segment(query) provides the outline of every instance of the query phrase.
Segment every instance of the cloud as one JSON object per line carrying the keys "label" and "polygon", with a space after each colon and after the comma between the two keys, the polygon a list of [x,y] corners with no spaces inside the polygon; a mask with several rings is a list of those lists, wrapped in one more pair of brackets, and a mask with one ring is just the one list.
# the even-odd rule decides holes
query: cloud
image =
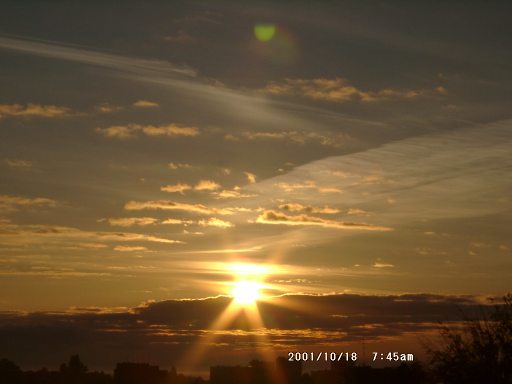
{"label": "cloud", "polygon": [[22,169],[26,169],[31,168],[33,164],[31,161],[19,159],[5,159],[5,163],[8,164],[6,165],[12,168]]}
{"label": "cloud", "polygon": [[0,222],[0,234],[3,244],[15,246],[34,244],[44,244],[45,246],[56,245],[64,245],[70,243],[73,245],[89,240],[95,242],[150,242],[168,244],[181,244],[183,242],[140,233],[124,232],[86,231],[71,227],[33,224],[27,225],[19,225],[4,220]]}
{"label": "cloud", "polygon": [[[354,208],[366,211],[371,211],[372,215],[379,218],[381,225],[393,228],[417,221],[420,216],[423,220],[442,219],[460,219],[492,214],[501,214],[510,206],[509,193],[512,183],[508,175],[512,159],[512,136],[511,131],[512,121],[508,120],[494,123],[428,134],[390,142],[381,146],[354,153],[331,157],[296,167],[284,175],[266,179],[254,185],[251,190],[257,192],[261,202],[269,198],[290,200],[289,192],[298,192],[298,196],[294,196],[294,201],[316,206],[333,205],[345,211]],[[343,192],[343,200],[338,194],[320,194],[306,193],[316,187],[335,188]],[[472,154],[471,158],[465,155],[469,150]],[[333,177],[336,172],[340,177]]]}
{"label": "cloud", "polygon": [[198,221],[198,225],[206,227],[207,226],[213,227],[224,228],[230,228],[234,226],[231,222],[223,220],[216,218],[210,218],[208,219],[203,219]]}
{"label": "cloud", "polygon": [[145,226],[155,224],[158,220],[154,218],[148,217],[129,217],[127,218],[109,218],[108,221],[110,225],[115,226],[128,227],[136,225],[139,226]]}
{"label": "cloud", "polygon": [[173,218],[169,218],[162,221],[161,224],[172,225],[183,225],[185,226],[196,223],[192,220],[177,219]]}
{"label": "cloud", "polygon": [[178,253],[191,254],[241,254],[254,252],[258,252],[262,251],[262,247],[260,246],[252,246],[254,247],[242,248],[222,248],[218,249],[198,250],[192,251],[180,252]]}
{"label": "cloud", "polygon": [[252,173],[248,172],[244,172],[244,173],[246,176],[249,183],[251,183],[251,184],[256,182],[256,175]]}
{"label": "cloud", "polygon": [[159,107],[159,104],[155,102],[144,100],[138,100],[132,104],[134,106],[132,107],[141,108],[152,108]]}
{"label": "cloud", "polygon": [[274,141],[286,141],[300,145],[304,145],[307,143],[315,143],[324,146],[336,148],[340,148],[347,144],[352,139],[349,135],[342,133],[334,132],[324,133],[320,133],[312,131],[257,131],[253,132],[243,132],[237,135],[229,133],[224,136],[224,139],[228,141],[239,141],[243,139],[253,141],[261,140]]}
{"label": "cloud", "polygon": [[171,124],[159,126],[131,124],[127,125],[112,126],[105,128],[96,128],[96,132],[97,132],[108,138],[127,139],[131,139],[136,137],[141,134],[151,137],[159,137],[163,136],[170,137],[193,137],[199,135],[199,129],[192,127],[188,127]]}
{"label": "cloud", "polygon": [[104,136],[110,138],[127,139],[136,138],[136,132],[140,129],[136,129],[131,126],[111,126],[107,128],[96,128],[96,132],[100,133]]}
{"label": "cloud", "polygon": [[54,207],[58,204],[55,200],[47,198],[35,197],[37,198],[30,198],[18,196],[4,195],[0,195],[0,211],[14,211],[20,208],[43,207]]}
{"label": "cloud", "polygon": [[392,264],[388,263],[378,260],[373,264],[374,269],[375,268],[392,268],[395,266]]}
{"label": "cloud", "polygon": [[361,209],[355,208],[349,208],[347,211],[347,215],[366,215],[369,214],[365,211]]}
{"label": "cloud", "polygon": [[45,57],[49,57],[92,65],[115,69],[138,75],[147,75],[156,72],[169,77],[178,76],[194,77],[196,72],[188,68],[180,68],[171,64],[167,61],[151,60],[127,57],[92,51],[80,48],[66,46],[53,43],[39,42],[15,38],[0,37],[0,48],[13,50]]}
{"label": "cloud", "polygon": [[222,187],[221,186],[221,185],[211,180],[200,180],[194,188],[194,190],[199,191],[214,191]]}
{"label": "cloud", "polygon": [[410,90],[386,89],[375,91],[364,91],[350,84],[346,79],[340,78],[329,79],[327,78],[317,78],[315,79],[286,79],[282,82],[271,82],[262,90],[266,93],[272,95],[296,95],[319,101],[325,101],[338,103],[342,103],[351,101],[370,102],[398,99],[410,100],[422,97],[431,97],[437,95],[444,95],[448,92],[443,87],[439,87],[432,89]]}
{"label": "cloud", "polygon": [[176,34],[172,35],[165,36],[163,39],[165,41],[171,43],[183,44],[195,42],[197,40],[187,32],[183,30],[178,30]]}
{"label": "cloud", "polygon": [[145,247],[141,246],[115,246],[114,249],[114,251],[125,252],[145,252],[149,250]]}
{"label": "cloud", "polygon": [[180,184],[162,186],[160,189],[163,191],[171,193],[179,193],[184,194],[185,191],[193,188],[190,185],[186,184],[178,183]]}
{"label": "cloud", "polygon": [[283,210],[295,212],[305,212],[312,213],[331,214],[335,214],[340,212],[340,210],[336,208],[328,207],[330,206],[318,207],[308,205],[304,205],[299,203],[287,203],[279,205],[279,208]]}
{"label": "cloud", "polygon": [[155,136],[153,137],[162,136],[167,136],[171,137],[176,136],[184,136],[193,137],[199,135],[199,130],[194,127],[187,127],[179,126],[175,124],[169,124],[171,125],[159,126],[144,126],[141,128],[143,133],[149,136]]}
{"label": "cloud", "polygon": [[69,108],[60,106],[51,105],[29,104],[25,105],[17,104],[0,104],[0,118],[11,117],[37,117],[50,118],[63,117],[69,115],[71,111]]}
{"label": "cloud", "polygon": [[301,183],[295,183],[279,182],[274,185],[278,187],[286,192],[291,192],[296,190],[309,189],[317,189],[317,186],[315,182],[310,180],[307,180]]}
{"label": "cloud", "polygon": [[329,193],[343,193],[343,190],[335,187],[319,187],[318,189],[319,193],[324,193],[322,194]]}
{"label": "cloud", "polygon": [[266,210],[258,216],[255,223],[280,225],[299,226],[317,226],[325,228],[330,228],[352,230],[386,231],[392,230],[390,229],[392,228],[376,226],[369,224],[363,223],[347,222],[331,220],[310,216],[304,214],[292,216],[271,210]]}
{"label": "cloud", "polygon": [[182,169],[189,169],[193,166],[187,163],[176,163],[172,162],[168,164],[168,167],[173,170]]}
{"label": "cloud", "polygon": [[[273,298],[258,304],[263,327],[255,327],[245,321],[243,313],[234,314],[234,319],[221,329],[210,331],[212,319],[218,319],[230,304],[230,298],[220,297],[186,300],[170,300],[154,302],[131,308],[75,308],[62,312],[0,313],[0,355],[15,358],[17,363],[23,366],[59,366],[63,355],[78,351],[89,358],[84,362],[92,369],[111,369],[117,361],[127,360],[142,353],[153,358],[152,363],[168,367],[170,361],[179,361],[190,346],[205,342],[205,336],[214,336],[212,356],[203,356],[206,367],[212,358],[222,358],[235,364],[248,362],[258,348],[262,349],[261,338],[271,345],[274,353],[284,355],[291,350],[324,350],[330,346],[342,345],[349,350],[360,347],[361,342],[381,342],[379,350],[385,350],[387,341],[400,341],[414,333],[414,339],[408,348],[417,346],[417,336],[439,331],[439,323],[456,324],[462,320],[461,310],[467,317],[475,313],[488,314],[493,309],[473,296],[457,296],[422,294],[388,295],[384,296],[343,294],[339,295],[287,295]],[[238,345],[233,353],[233,345]]]}
{"label": "cloud", "polygon": [[337,187],[325,186],[318,186],[316,182],[312,180],[307,180],[303,182],[287,183],[289,182],[279,182],[274,185],[286,192],[293,192],[302,190],[315,189],[320,193],[342,193],[343,191]]}
{"label": "cloud", "polygon": [[33,276],[34,277],[45,277],[53,279],[70,278],[83,278],[111,276],[113,274],[106,272],[98,272],[80,271],[57,269],[48,269],[46,270],[22,270],[24,271],[16,270],[0,270],[0,276],[23,277]]}
{"label": "cloud", "polygon": [[183,234],[190,235],[198,235],[200,236],[205,234],[202,232],[197,231],[193,232],[187,230],[183,230]]}
{"label": "cloud", "polygon": [[235,210],[232,208],[211,208],[201,204],[194,204],[182,203],[166,200],[153,200],[151,201],[145,201],[141,202],[133,201],[126,203],[124,208],[127,210],[175,210],[184,211],[193,213],[204,214],[212,214],[229,215],[233,214]]}
{"label": "cloud", "polygon": [[245,198],[257,196],[253,194],[245,194],[241,192],[241,188],[237,186],[236,186],[231,190],[223,190],[219,192],[213,192],[214,197],[217,199],[241,198]]}
{"label": "cloud", "polygon": [[186,226],[193,225],[198,225],[204,227],[212,227],[225,228],[229,228],[235,226],[231,222],[212,217],[208,219],[201,219],[197,221],[193,220],[182,219],[178,219],[172,218],[162,221],[162,224],[175,225],[182,225]]}
{"label": "cloud", "polygon": [[101,113],[109,113],[116,112],[124,109],[122,108],[124,107],[108,104],[110,103],[103,103],[95,107],[96,110]]}

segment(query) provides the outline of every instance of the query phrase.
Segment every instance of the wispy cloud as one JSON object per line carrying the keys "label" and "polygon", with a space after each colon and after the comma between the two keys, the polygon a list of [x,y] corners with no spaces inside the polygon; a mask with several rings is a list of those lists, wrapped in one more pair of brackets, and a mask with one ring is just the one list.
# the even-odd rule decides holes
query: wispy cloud
{"label": "wispy cloud", "polygon": [[252,173],[248,172],[244,172],[245,176],[246,176],[249,183],[251,183],[251,184],[256,182],[256,175]]}
{"label": "wispy cloud", "polygon": [[183,242],[140,233],[122,232],[88,231],[70,227],[51,225],[20,225],[5,221],[0,221],[0,235],[3,244],[16,246],[32,244],[43,244],[47,245],[72,244],[81,243],[88,240],[94,242],[150,242],[166,244],[179,244]]}
{"label": "wispy cloud", "polygon": [[131,201],[125,204],[125,210],[173,210],[184,211],[199,214],[205,214],[209,215],[213,214],[228,215],[232,215],[235,211],[230,208],[216,208],[210,207],[200,204],[181,203],[168,200],[154,200],[150,201],[145,201],[139,202],[135,201]]}
{"label": "wispy cloud", "polygon": [[134,226],[145,226],[154,224],[158,221],[156,218],[148,217],[127,217],[123,218],[111,218],[107,219],[108,223],[113,226],[127,227]]}
{"label": "wispy cloud", "polygon": [[194,186],[194,190],[199,191],[213,191],[217,190],[221,188],[221,185],[216,182],[212,180],[201,180]]}
{"label": "wispy cloud", "polygon": [[257,196],[253,194],[242,193],[242,189],[238,186],[235,186],[233,189],[229,190],[224,190],[217,192],[212,192],[214,198],[219,199],[232,199],[247,198]]}
{"label": "wispy cloud", "polygon": [[4,195],[0,195],[0,211],[14,211],[20,208],[43,207],[55,207],[58,203],[52,199],[39,197],[33,198],[18,196]]}
{"label": "wispy cloud", "polygon": [[393,268],[394,266],[393,264],[384,262],[380,260],[377,260],[373,265],[374,268]]}
{"label": "wispy cloud", "polygon": [[275,95],[296,95],[315,100],[342,103],[352,101],[373,102],[396,99],[404,99],[408,100],[437,95],[443,95],[447,93],[446,89],[442,87],[431,89],[403,90],[399,89],[383,89],[375,91],[360,89],[349,83],[346,79],[340,78],[328,79],[330,78],[317,78],[313,79],[286,79],[281,82],[271,82],[265,87],[263,91],[268,94]]}
{"label": "wispy cloud", "polygon": [[173,218],[169,218],[162,221],[161,224],[172,225],[183,225],[185,226],[190,225],[196,223],[194,220],[180,219]]}
{"label": "wispy cloud", "polygon": [[[318,206],[333,205],[353,216],[369,213],[383,226],[396,227],[400,223],[432,218],[454,218],[473,217],[484,214],[503,212],[510,207],[509,191],[512,185],[509,175],[512,164],[512,136],[510,132],[512,121],[500,122],[399,140],[374,148],[340,156],[334,156],[297,167],[284,175],[267,179],[250,186],[250,191],[259,194],[255,202],[260,204],[270,197],[284,201],[290,200],[290,193],[294,193],[293,201],[306,205]],[[309,193],[316,188],[331,188],[344,193]]]}
{"label": "wispy cloud", "polygon": [[131,105],[136,108],[154,108],[159,107],[159,104],[155,102],[144,100],[137,100]]}
{"label": "wispy cloud", "polygon": [[179,193],[184,194],[185,191],[192,189],[191,185],[180,183],[176,184],[163,186],[160,189],[165,192],[174,193]]}
{"label": "wispy cloud", "polygon": [[192,165],[187,163],[173,162],[172,162],[168,164],[168,167],[173,170],[182,169],[188,169],[192,168]]}
{"label": "wispy cloud", "polygon": [[279,182],[274,185],[286,192],[292,192],[304,190],[309,190],[314,189],[321,193],[341,193],[343,192],[340,188],[332,186],[319,186],[315,181],[311,180],[306,180],[302,182],[291,183],[285,182]]}
{"label": "wispy cloud", "polygon": [[237,134],[230,133],[225,135],[224,139],[228,141],[238,141],[242,140],[259,141],[285,141],[300,145],[303,145],[309,143],[315,143],[324,146],[338,148],[345,146],[348,142],[352,140],[350,136],[344,133],[338,133],[334,132],[326,133],[322,133],[311,131],[256,131],[250,132],[248,131]]}
{"label": "wispy cloud", "polygon": [[120,111],[124,109],[122,106],[113,105],[108,103],[103,103],[95,107],[95,110],[101,113],[111,113]]}
{"label": "wispy cloud", "polygon": [[218,218],[215,218],[211,217],[213,218],[199,220],[198,223],[201,226],[207,227],[207,226],[211,227],[226,228],[230,228],[234,226],[231,222],[223,220]]}
{"label": "wispy cloud", "polygon": [[131,124],[127,125],[112,126],[105,128],[96,128],[96,131],[104,136],[109,138],[126,139],[131,139],[136,137],[140,134],[151,137],[160,137],[164,136],[169,137],[193,137],[199,135],[199,129],[194,127],[189,127],[172,124],[158,126],[146,125]]}
{"label": "wispy cloud", "polygon": [[126,57],[93,51],[51,42],[44,42],[15,38],[0,37],[0,48],[18,51],[46,57],[50,57],[65,60],[77,62],[109,68],[112,68],[140,75],[156,72],[169,75],[194,77],[196,72],[189,68],[180,68],[165,61],[140,59]]}
{"label": "wispy cloud", "polygon": [[114,247],[114,251],[123,252],[145,252],[149,250],[145,247],[141,246],[123,246],[119,245]]}
{"label": "wispy cloud", "polygon": [[192,43],[196,41],[196,38],[195,38],[187,32],[183,30],[179,30],[173,35],[168,35],[163,38],[163,40],[170,43],[183,44]]}
{"label": "wispy cloud", "polygon": [[182,253],[201,254],[240,254],[256,252],[261,252],[263,248],[260,246],[252,246],[254,247],[242,248],[223,248],[217,249],[199,250],[182,252]]}
{"label": "wispy cloud", "polygon": [[6,165],[12,168],[22,169],[26,169],[31,168],[33,164],[31,161],[19,159],[5,159],[5,163],[8,164]]}
{"label": "wispy cloud", "polygon": [[335,214],[340,212],[339,209],[327,206],[322,207],[318,207],[309,205],[305,205],[298,203],[286,203],[279,205],[279,208],[286,211],[299,212],[315,213],[328,214]]}
{"label": "wispy cloud", "polygon": [[235,225],[228,221],[213,217],[208,218],[196,220],[173,218],[166,219],[161,222],[161,224],[174,225],[182,225],[186,227],[191,225],[195,225],[203,227],[231,228]]}
{"label": "wispy cloud", "polygon": [[300,226],[316,226],[325,228],[329,228],[349,230],[387,231],[391,230],[391,228],[372,225],[371,224],[351,222],[338,221],[311,216],[303,214],[299,215],[288,215],[272,210],[266,210],[257,217],[256,223],[277,225]]}
{"label": "wispy cloud", "polygon": [[69,108],[61,106],[51,105],[29,104],[25,105],[17,104],[0,104],[0,118],[11,117],[27,117],[25,118],[34,117],[50,118],[63,117],[68,115],[72,112]]}

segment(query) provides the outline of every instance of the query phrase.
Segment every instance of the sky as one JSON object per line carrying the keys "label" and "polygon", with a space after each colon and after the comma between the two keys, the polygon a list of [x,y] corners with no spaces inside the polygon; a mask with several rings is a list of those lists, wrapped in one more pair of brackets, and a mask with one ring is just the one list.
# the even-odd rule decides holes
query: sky
{"label": "sky", "polygon": [[[436,321],[455,321],[460,306],[470,310],[509,291],[512,274],[511,210],[512,160],[510,5],[505,2],[433,2],[352,1],[332,2],[136,1],[120,2],[1,1],[0,32],[0,333],[10,341],[0,346],[0,355],[10,356],[25,367],[56,366],[74,352],[83,352],[93,368],[109,369],[120,359],[145,359],[167,366],[189,363],[190,369],[200,371],[212,362],[249,361],[254,354],[344,348],[361,351],[362,339],[376,348],[418,349],[417,336],[434,331]],[[239,281],[258,282],[258,303],[233,309],[232,297]]]}

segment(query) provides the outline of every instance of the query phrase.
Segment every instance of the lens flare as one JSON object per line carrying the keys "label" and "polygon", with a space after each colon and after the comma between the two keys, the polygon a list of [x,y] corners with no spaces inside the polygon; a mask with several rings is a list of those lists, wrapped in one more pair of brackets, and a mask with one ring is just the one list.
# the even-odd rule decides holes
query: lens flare
{"label": "lens flare", "polygon": [[255,36],[259,41],[264,42],[270,41],[275,35],[276,30],[276,26],[272,24],[258,24],[254,26],[254,32]]}

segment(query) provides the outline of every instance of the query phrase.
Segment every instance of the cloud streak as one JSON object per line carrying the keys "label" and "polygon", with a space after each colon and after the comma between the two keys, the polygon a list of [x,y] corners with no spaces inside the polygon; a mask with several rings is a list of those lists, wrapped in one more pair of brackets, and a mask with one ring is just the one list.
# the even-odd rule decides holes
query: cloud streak
{"label": "cloud streak", "polygon": [[125,139],[132,139],[141,134],[150,137],[192,137],[200,135],[199,129],[194,127],[189,127],[172,124],[158,126],[146,125],[131,124],[127,125],[118,125],[105,128],[96,128],[96,132],[108,138]]}
{"label": "cloud streak", "polygon": [[300,226],[316,226],[325,228],[329,228],[349,230],[391,231],[391,228],[372,225],[371,224],[351,222],[346,222],[333,220],[316,217],[303,214],[299,215],[288,215],[272,210],[266,210],[258,216],[255,223],[277,225]]}
{"label": "cloud streak", "polygon": [[252,132],[243,132],[239,134],[229,133],[224,136],[224,140],[237,142],[242,140],[257,141],[284,141],[299,145],[303,145],[311,143],[334,148],[342,148],[353,139],[347,134],[334,132],[324,133],[320,133],[312,131],[254,131]]}
{"label": "cloud streak", "polygon": [[[264,180],[248,187],[248,191],[257,193],[259,198],[253,199],[254,205],[270,197],[289,202],[291,192],[295,203],[314,206],[332,206],[350,214],[372,213],[372,219],[378,220],[380,226],[391,227],[420,218],[460,218],[502,212],[510,206],[509,192],[512,182],[508,176],[512,165],[512,137],[510,129],[512,121],[501,122],[400,140],[371,149],[347,155],[330,157],[297,167],[287,174]],[[312,190],[324,191],[332,189],[343,193],[327,193],[311,194]]]}
{"label": "cloud streak", "polygon": [[2,245],[6,246],[10,245],[15,246],[24,246],[28,244],[63,245],[70,243],[74,245],[78,242],[88,241],[97,242],[148,242],[166,244],[181,244],[183,242],[146,234],[125,232],[86,231],[71,227],[33,224],[29,225],[21,225],[12,223],[6,219],[0,222],[0,237]]}
{"label": "cloud streak", "polygon": [[52,199],[39,197],[33,198],[18,196],[4,195],[0,195],[0,212],[2,211],[7,212],[11,211],[15,211],[21,208],[47,207],[55,207],[58,203]]}
{"label": "cloud streak", "polygon": [[235,211],[229,208],[220,208],[208,207],[202,204],[197,204],[181,203],[168,200],[153,200],[149,201],[131,201],[125,204],[125,210],[176,210],[199,214],[209,214],[232,215]]}
{"label": "cloud streak", "polygon": [[19,117],[30,118],[34,117],[47,118],[55,118],[67,116],[71,113],[70,109],[66,107],[53,105],[49,105],[31,104],[30,103],[26,105],[16,104],[0,104],[0,118],[13,117]]}
{"label": "cloud streak", "polygon": [[353,101],[366,102],[364,103],[398,99],[407,100],[411,100],[423,97],[429,97],[443,95],[448,91],[442,87],[438,87],[434,89],[406,90],[388,89],[384,89],[376,91],[365,91],[350,84],[346,79],[340,78],[328,79],[330,78],[317,78],[313,79],[286,79],[282,82],[271,82],[264,88],[264,92],[271,95],[297,95],[314,100],[338,103],[343,103]]}
{"label": "cloud streak", "polygon": [[25,39],[0,37],[0,48],[47,57],[82,63],[120,70],[137,74],[144,74],[154,72],[165,73],[169,75],[191,77],[195,76],[195,72],[188,68],[180,68],[164,61],[130,58],[104,53],[87,50],[74,46],[67,46],[63,44],[58,44],[54,42],[46,42],[29,40]]}

